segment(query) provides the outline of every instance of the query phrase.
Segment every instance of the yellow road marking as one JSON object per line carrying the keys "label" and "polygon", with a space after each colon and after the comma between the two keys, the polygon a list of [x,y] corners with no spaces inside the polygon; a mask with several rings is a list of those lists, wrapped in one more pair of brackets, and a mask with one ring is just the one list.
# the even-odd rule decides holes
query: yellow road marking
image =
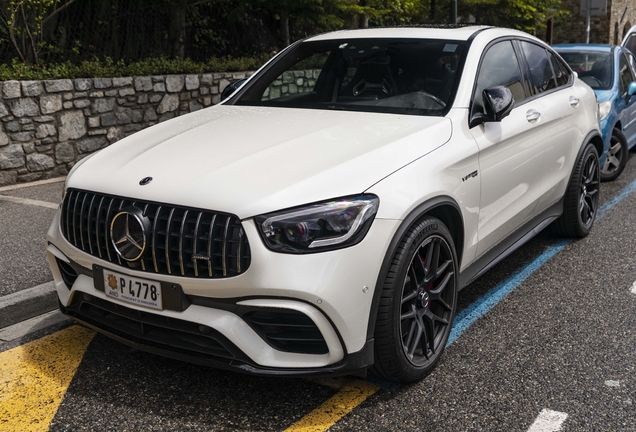
{"label": "yellow road marking", "polygon": [[10,350],[0,353],[0,431],[47,431],[82,358],[87,347],[94,335],[93,331],[75,325],[58,332]]}
{"label": "yellow road marking", "polygon": [[367,381],[357,379],[343,386],[338,393],[296,423],[287,428],[285,432],[319,432],[327,430],[343,417],[363,402],[372,395],[378,391],[379,387]]}

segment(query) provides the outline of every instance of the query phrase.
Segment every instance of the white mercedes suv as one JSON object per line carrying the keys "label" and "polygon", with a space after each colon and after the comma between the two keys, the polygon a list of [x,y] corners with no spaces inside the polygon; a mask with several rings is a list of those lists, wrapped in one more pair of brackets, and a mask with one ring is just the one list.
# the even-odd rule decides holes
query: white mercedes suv
{"label": "white mercedes suv", "polygon": [[591,230],[599,203],[599,154],[603,152],[595,95],[550,47],[523,32],[485,27],[449,29],[411,28],[342,31],[306,38],[283,50],[219,105],[147,128],[79,162],[68,175],[63,202],[49,230],[47,252],[63,312],[81,323],[131,346],[170,357],[248,373],[267,375],[345,374],[369,370],[382,377],[405,382],[420,379],[434,367],[443,351],[456,313],[457,292],[548,225],[560,234],[582,237]]}

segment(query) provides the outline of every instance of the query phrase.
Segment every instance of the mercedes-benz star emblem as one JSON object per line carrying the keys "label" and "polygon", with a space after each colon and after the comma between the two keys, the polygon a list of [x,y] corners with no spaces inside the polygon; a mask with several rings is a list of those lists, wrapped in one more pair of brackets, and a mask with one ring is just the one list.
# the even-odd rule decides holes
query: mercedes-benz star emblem
{"label": "mercedes-benz star emblem", "polygon": [[150,223],[148,219],[143,214],[141,210],[135,207],[128,207],[116,214],[112,219],[110,229],[111,241],[118,255],[125,260],[130,262],[135,261],[141,258],[146,248],[146,238]]}
{"label": "mercedes-benz star emblem", "polygon": [[149,177],[144,177],[144,178],[140,180],[139,184],[142,186],[149,184],[153,179],[152,177],[148,176]]}

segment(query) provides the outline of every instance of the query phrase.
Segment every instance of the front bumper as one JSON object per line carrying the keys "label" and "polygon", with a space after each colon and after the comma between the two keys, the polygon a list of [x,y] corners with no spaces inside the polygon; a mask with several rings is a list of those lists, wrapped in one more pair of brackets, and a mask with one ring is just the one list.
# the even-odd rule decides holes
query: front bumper
{"label": "front bumper", "polygon": [[[252,265],[243,275],[219,280],[201,280],[143,273],[128,268],[118,267],[76,249],[65,240],[59,231],[59,211],[49,230],[47,254],[53,273],[62,312],[76,320],[104,334],[134,347],[169,357],[241,372],[269,375],[311,375],[356,372],[373,364],[373,340],[366,337],[374,290],[380,267],[390,240],[398,225],[398,221],[376,220],[364,240],[356,246],[336,251],[301,256],[273,253],[264,247],[251,221],[242,222],[252,250]],[[94,272],[101,267],[143,278],[148,278],[179,288],[179,298],[161,311],[150,310],[137,305],[122,303],[107,296],[95,286]],[[307,343],[281,344],[255,323],[251,314],[260,314],[268,319],[272,316],[283,326],[286,312],[304,321],[309,333],[320,335],[322,349],[312,350]],[[71,281],[65,273],[70,267],[78,275]]]}

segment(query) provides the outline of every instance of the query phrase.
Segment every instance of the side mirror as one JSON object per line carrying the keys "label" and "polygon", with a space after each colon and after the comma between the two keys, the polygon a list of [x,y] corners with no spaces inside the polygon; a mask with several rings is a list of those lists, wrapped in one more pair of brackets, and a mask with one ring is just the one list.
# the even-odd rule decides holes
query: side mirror
{"label": "side mirror", "polygon": [[482,96],[486,114],[491,121],[498,122],[510,114],[514,106],[514,98],[510,89],[504,86],[496,86],[484,90]]}
{"label": "side mirror", "polygon": [[504,118],[510,114],[514,106],[514,97],[510,89],[504,86],[495,86],[484,90],[482,93],[482,102],[485,110],[485,114],[480,112],[473,114],[469,125],[471,128],[480,124],[487,122],[499,122]]}
{"label": "side mirror", "polygon": [[627,92],[628,96],[632,96],[636,95],[636,82],[630,82],[628,86]]}
{"label": "side mirror", "polygon": [[226,99],[230,96],[236,91],[246,82],[247,78],[242,79],[238,80],[232,82],[225,87],[221,94],[221,100],[225,100]]}

